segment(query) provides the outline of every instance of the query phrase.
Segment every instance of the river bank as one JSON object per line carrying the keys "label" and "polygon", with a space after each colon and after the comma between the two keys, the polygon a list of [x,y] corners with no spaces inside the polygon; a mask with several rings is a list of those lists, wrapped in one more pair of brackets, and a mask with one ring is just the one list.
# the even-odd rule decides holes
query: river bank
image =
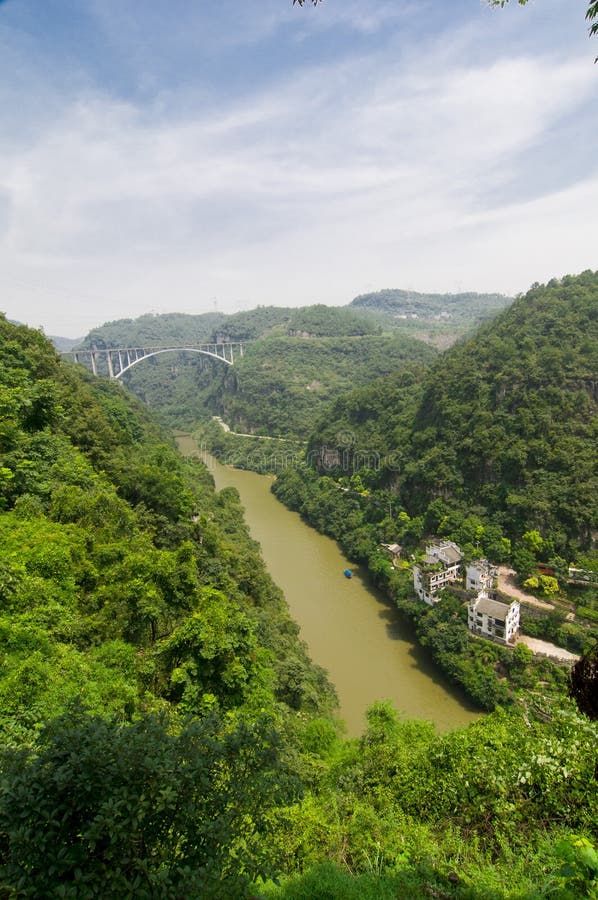
{"label": "river bank", "polygon": [[[426,652],[418,645],[413,629],[381,594],[373,589],[364,570],[351,564],[334,541],[316,531],[276,499],[270,491],[272,478],[222,465],[207,453],[201,453],[219,488],[235,487],[239,492],[252,536],[260,543],[263,556],[271,576],[283,590],[292,615],[299,625],[313,660],[327,670],[338,692],[341,715],[351,736],[362,733],[367,708],[377,700],[387,698],[407,717],[429,719],[441,732],[466,724],[480,716],[461,692],[455,689],[431,662]],[[198,455],[199,449],[192,437],[179,435],[177,439],[181,451],[187,455]],[[346,567],[353,569],[354,577],[349,580],[342,575]]]}

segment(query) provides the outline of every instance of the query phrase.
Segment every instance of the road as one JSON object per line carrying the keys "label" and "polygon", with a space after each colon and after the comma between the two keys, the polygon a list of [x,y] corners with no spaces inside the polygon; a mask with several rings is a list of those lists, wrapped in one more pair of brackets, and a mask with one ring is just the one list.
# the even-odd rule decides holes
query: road
{"label": "road", "polygon": [[573,663],[579,660],[579,656],[568,651],[549,642],[524,635],[520,635],[517,643],[522,643],[535,653]]}
{"label": "road", "polygon": [[525,592],[519,588],[516,582],[516,573],[511,569],[504,567],[499,567],[498,578],[498,589],[503,593],[529,605],[548,611],[554,610],[554,605],[548,602],[540,600],[534,596]]}

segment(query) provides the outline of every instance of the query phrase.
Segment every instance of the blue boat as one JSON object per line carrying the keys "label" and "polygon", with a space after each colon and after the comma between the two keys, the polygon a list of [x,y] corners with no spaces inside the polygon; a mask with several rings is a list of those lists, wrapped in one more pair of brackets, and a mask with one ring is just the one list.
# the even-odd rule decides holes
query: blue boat
{"label": "blue boat", "polygon": [[352,571],[349,569],[345,569],[344,572],[345,577],[348,578],[352,578]]}

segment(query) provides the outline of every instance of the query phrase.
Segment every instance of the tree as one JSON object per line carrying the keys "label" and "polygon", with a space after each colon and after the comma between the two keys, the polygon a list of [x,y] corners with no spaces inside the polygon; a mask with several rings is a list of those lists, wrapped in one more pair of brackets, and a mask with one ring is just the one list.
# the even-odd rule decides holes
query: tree
{"label": "tree", "polygon": [[572,667],[571,674],[570,696],[575,700],[580,711],[586,714],[592,720],[598,720],[598,644],[596,644]]}
{"label": "tree", "polygon": [[269,873],[269,816],[272,806],[295,799],[295,785],[279,761],[280,741],[267,720],[226,726],[217,715],[190,722],[182,728],[165,717],[148,717],[127,726],[114,725],[98,717],[88,715],[79,706],[53,722],[41,734],[34,749],[4,754],[0,787],[0,881],[5,891],[23,897],[200,897],[213,898],[246,897],[250,880]]}

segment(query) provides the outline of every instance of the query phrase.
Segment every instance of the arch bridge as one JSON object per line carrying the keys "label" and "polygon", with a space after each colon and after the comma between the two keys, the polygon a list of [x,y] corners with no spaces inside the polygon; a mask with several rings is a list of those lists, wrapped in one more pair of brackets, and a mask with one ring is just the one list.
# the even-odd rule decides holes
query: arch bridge
{"label": "arch bridge", "polygon": [[242,357],[246,342],[238,342],[218,342],[195,345],[112,348],[100,348],[94,347],[87,349],[65,351],[60,355],[73,358],[75,362],[85,364],[96,377],[107,372],[109,379],[120,379],[125,373],[144,360],[165,353],[175,353],[188,352],[201,354],[224,363],[229,366],[233,366],[236,358]]}

